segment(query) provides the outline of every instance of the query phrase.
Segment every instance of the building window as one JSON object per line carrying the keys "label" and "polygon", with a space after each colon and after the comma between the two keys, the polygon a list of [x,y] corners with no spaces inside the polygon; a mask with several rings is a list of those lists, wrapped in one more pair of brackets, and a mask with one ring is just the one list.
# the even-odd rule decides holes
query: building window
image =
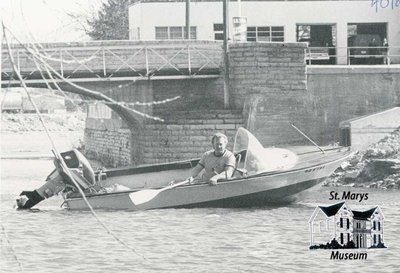
{"label": "building window", "polygon": [[155,38],[156,40],[160,40],[169,39],[169,34],[168,27],[155,27]]}
{"label": "building window", "polygon": [[336,46],[337,35],[336,32],[336,25],[334,24],[309,25],[297,24],[296,28],[297,36],[297,42],[307,42],[310,47],[329,47]]}
{"label": "building window", "polygon": [[375,233],[373,237],[374,241],[374,245],[376,245],[376,235]]}
{"label": "building window", "polygon": [[379,221],[378,223],[378,231],[382,230],[381,229],[381,226]]}
{"label": "building window", "polygon": [[247,41],[256,41],[275,42],[284,42],[284,27],[282,26],[251,26],[247,27]]}
{"label": "building window", "polygon": [[387,23],[349,23],[347,26],[348,47],[350,48],[349,52],[350,54],[349,58],[350,64],[383,64],[385,61],[385,51],[381,48],[384,44],[385,39],[387,39],[388,26]]}
{"label": "building window", "polygon": [[335,24],[296,24],[296,36],[298,42],[306,42],[308,45],[306,56],[307,63],[324,64],[332,64],[336,63],[336,50],[337,32]]}
{"label": "building window", "polygon": [[349,220],[348,218],[346,219],[347,223],[347,229],[351,228],[350,227]]}
{"label": "building window", "polygon": [[[157,26],[159,27],[155,27],[155,39],[158,40],[180,40],[185,39],[186,35],[186,27],[182,26],[177,26],[163,27]],[[191,26],[190,29],[190,39],[195,40],[197,39],[197,27],[195,26]]]}
{"label": "building window", "polygon": [[213,25],[214,36],[214,40],[223,40],[223,24],[221,24],[217,23]]}
{"label": "building window", "polygon": [[350,233],[347,233],[347,243],[351,242],[350,241]]}
{"label": "building window", "polygon": [[343,240],[344,238],[343,233],[340,233],[340,242],[343,246]]}
{"label": "building window", "polygon": [[377,222],[373,221],[373,230],[376,230],[376,223]]}
{"label": "building window", "polygon": [[174,40],[174,39],[177,40],[183,39],[185,38],[183,32],[183,27],[170,27],[169,30],[169,39]]}
{"label": "building window", "polygon": [[343,218],[340,218],[340,228],[343,228]]}

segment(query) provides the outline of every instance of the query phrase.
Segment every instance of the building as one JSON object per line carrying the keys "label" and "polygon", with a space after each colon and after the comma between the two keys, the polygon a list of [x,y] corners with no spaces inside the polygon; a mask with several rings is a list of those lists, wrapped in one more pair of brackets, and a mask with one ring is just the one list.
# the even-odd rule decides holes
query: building
{"label": "building", "polygon": [[384,217],[381,209],[377,207],[364,211],[355,211],[350,209],[344,201],[330,206],[318,206],[314,211],[309,221],[310,237],[310,247],[319,244],[325,244],[333,239],[343,246],[353,241],[357,248],[363,248],[376,247],[384,243],[383,236],[383,231]]}
{"label": "building", "polygon": [[[347,0],[285,1],[259,0],[257,1],[241,1],[241,15],[247,19],[247,41],[270,42],[306,42],[312,50],[308,56],[311,61],[342,64],[371,63],[371,55],[377,55],[377,63],[385,63],[384,55],[388,54],[390,63],[400,63],[400,27],[398,23],[400,16],[400,8],[395,0],[376,0],[372,2],[368,0],[354,1]],[[131,5],[129,9],[130,40],[164,40],[185,39],[185,0],[142,0]],[[190,4],[190,38],[200,40],[222,40],[223,36],[222,17],[222,1],[210,0],[193,0]],[[238,17],[238,2],[230,0],[229,5],[230,39],[233,39],[233,17]],[[390,47],[387,54],[383,46],[385,37]],[[364,47],[382,47],[374,49],[368,49]]]}
{"label": "building", "polygon": [[384,219],[383,214],[379,207],[376,207],[366,211],[353,211],[353,240],[357,248],[364,248],[377,245],[383,243],[383,221]]}

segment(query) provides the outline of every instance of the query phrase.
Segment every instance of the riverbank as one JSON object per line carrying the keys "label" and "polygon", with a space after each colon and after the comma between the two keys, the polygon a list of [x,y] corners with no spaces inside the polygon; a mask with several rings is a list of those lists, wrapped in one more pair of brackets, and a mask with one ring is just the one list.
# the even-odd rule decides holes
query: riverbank
{"label": "riverbank", "polygon": [[[52,152],[53,148],[44,128],[36,114],[13,114],[1,113],[1,159],[43,159],[53,157]],[[73,148],[80,148],[83,144],[84,131],[86,114],[82,112],[73,112],[70,113],[42,114],[43,119],[57,150],[61,152]]]}
{"label": "riverbank", "polygon": [[[12,114],[2,113],[0,127],[0,154],[2,160],[47,160],[55,158],[52,152],[53,147],[51,142],[47,135],[43,126],[36,114],[29,114],[23,113]],[[86,113],[79,111],[74,112],[42,114],[46,127],[49,132],[58,152],[64,152],[74,148],[81,149],[84,147],[84,131],[85,127]],[[95,160],[89,160],[94,167],[102,167],[101,163]]]}
{"label": "riverbank", "polygon": [[389,189],[400,189],[400,127],[397,130],[377,143],[370,146],[366,151],[357,153],[343,168],[339,169],[329,178],[324,183],[325,186],[341,186],[354,187],[377,188],[386,190]]}
{"label": "riverbank", "polygon": [[[47,129],[50,131],[84,131],[85,125],[86,113],[78,111],[80,112],[53,113],[49,114],[45,113],[41,114]],[[44,131],[44,128],[37,114],[33,114],[21,113],[16,114],[2,113],[1,116],[1,132],[21,132],[40,131]]]}

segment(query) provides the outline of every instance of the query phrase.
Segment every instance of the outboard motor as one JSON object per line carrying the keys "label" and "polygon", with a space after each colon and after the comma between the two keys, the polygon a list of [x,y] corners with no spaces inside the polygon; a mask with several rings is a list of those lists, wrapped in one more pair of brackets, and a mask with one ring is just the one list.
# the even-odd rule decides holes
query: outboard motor
{"label": "outboard motor", "polygon": [[71,174],[74,181],[71,181],[71,178],[66,170],[64,170],[59,159],[55,159],[54,162],[56,169],[52,171],[46,179],[46,183],[38,189],[31,191],[25,191],[21,192],[20,196],[16,201],[19,209],[29,209],[45,199],[53,196],[64,190],[68,186],[75,188],[77,183],[83,191],[95,185],[95,177],[94,172],[87,159],[78,150],[74,149],[74,150],[63,153],[61,155]]}

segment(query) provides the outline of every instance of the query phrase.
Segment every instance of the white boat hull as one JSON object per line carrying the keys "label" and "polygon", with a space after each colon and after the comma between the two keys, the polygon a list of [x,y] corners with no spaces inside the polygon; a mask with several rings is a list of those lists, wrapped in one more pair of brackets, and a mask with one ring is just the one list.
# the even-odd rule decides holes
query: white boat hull
{"label": "white boat hull", "polygon": [[[303,168],[301,164],[296,168],[286,171],[261,174],[255,176],[239,178],[218,183],[216,186],[209,186],[208,184],[186,185],[162,192],[148,202],[136,206],[129,195],[135,191],[128,191],[105,194],[96,194],[87,196],[87,198],[93,208],[98,209],[108,209],[141,210],[165,208],[196,207],[212,206],[221,207],[231,207],[258,206],[278,202],[287,197],[296,194],[309,188],[319,183],[325,178],[330,175],[339,167],[342,162],[350,156],[351,152],[336,152],[336,154],[332,153],[326,156],[325,160],[320,161],[320,164],[304,164]],[[66,207],[73,210],[84,210],[88,208],[82,197],[76,197],[65,199]]]}

